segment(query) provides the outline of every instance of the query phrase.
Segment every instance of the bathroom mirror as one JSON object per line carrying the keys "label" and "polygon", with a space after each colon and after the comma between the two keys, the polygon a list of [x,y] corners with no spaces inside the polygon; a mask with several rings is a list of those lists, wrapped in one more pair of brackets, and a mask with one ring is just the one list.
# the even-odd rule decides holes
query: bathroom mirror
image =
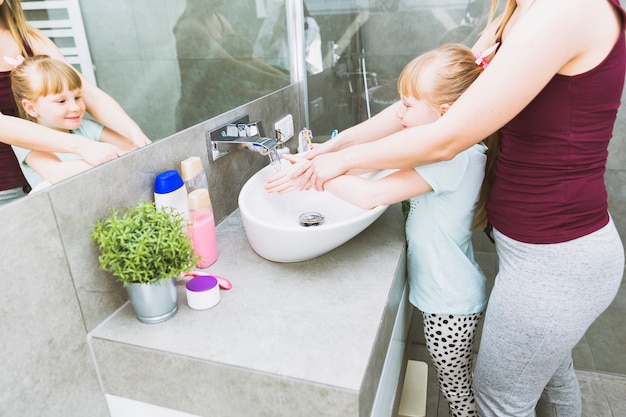
{"label": "bathroom mirror", "polygon": [[[72,6],[82,17],[88,50],[98,86],[116,99],[152,140],[157,140],[270,93],[290,84],[289,64],[290,60],[285,9],[286,0],[132,0],[111,0],[104,2],[85,0],[66,1],[68,11],[44,5],[42,10],[26,10],[39,2],[22,1],[29,21],[72,19]],[[57,30],[52,37],[59,46],[68,42],[66,32]]]}

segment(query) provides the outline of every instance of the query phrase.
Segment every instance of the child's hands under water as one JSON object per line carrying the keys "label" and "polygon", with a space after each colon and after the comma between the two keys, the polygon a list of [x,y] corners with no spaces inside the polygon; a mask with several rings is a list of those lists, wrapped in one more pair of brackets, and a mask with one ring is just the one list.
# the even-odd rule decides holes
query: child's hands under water
{"label": "child's hands under water", "polygon": [[294,191],[300,191],[300,178],[293,178],[293,173],[298,171],[311,162],[299,155],[286,154],[282,158],[289,161],[290,165],[286,167],[284,165],[282,170],[267,179],[264,186],[265,190],[269,193],[274,193],[283,194]]}
{"label": "child's hands under water", "polygon": [[[285,169],[269,178],[265,184],[266,191],[270,193],[285,193],[297,190],[309,190],[313,188],[319,191],[324,191],[324,182],[346,172],[344,168],[340,168],[340,164],[334,162],[338,155],[337,138],[321,143],[315,143],[308,152],[294,155],[290,154],[283,155],[283,159],[288,160],[291,164],[290,168]],[[328,161],[334,161],[332,163],[323,164]]]}

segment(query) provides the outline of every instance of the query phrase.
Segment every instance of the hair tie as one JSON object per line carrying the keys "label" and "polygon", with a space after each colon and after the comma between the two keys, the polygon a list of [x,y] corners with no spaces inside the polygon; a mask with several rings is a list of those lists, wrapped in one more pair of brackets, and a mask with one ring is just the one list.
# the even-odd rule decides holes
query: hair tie
{"label": "hair tie", "polygon": [[476,58],[475,62],[477,65],[481,65],[483,69],[486,69],[489,63],[486,59],[488,57],[495,52],[499,45],[499,41],[493,45],[485,50],[474,56]]}
{"label": "hair tie", "polygon": [[25,58],[20,54],[15,58],[13,58],[5,56],[3,57],[6,62],[10,64],[15,68],[24,62]]}

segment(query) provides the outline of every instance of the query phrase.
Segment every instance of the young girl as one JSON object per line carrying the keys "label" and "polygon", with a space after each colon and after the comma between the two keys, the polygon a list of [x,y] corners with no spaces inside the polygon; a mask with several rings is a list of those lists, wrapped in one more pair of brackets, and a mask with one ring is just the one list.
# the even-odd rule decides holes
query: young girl
{"label": "young girl", "polygon": [[[409,301],[423,312],[426,344],[438,374],[440,387],[448,402],[451,416],[477,416],[472,389],[473,340],[476,328],[486,306],[485,276],[474,259],[471,238],[474,213],[477,206],[485,203],[479,198],[485,172],[487,147],[480,142],[451,160],[410,169],[399,170],[381,179],[372,181],[353,175],[344,175],[326,182],[325,189],[345,200],[366,209],[410,199],[410,209],[406,224],[408,253]],[[397,83],[403,106],[397,111],[398,130],[432,122],[440,118],[473,81],[480,75],[486,63],[482,58],[477,58],[468,47],[458,44],[449,44],[425,53],[411,61],[403,70]],[[299,187],[297,183],[288,182],[279,189],[273,183],[270,190],[282,192]],[[480,208],[476,213],[477,218],[482,212]]]}
{"label": "young girl", "polygon": [[[80,135],[92,140],[110,143],[124,150],[131,150],[136,148],[131,141],[94,121],[83,119],[87,108],[82,97],[82,85],[81,78],[75,70],[64,62],[45,55],[39,55],[26,59],[17,65],[11,74],[12,91],[21,117],[58,131]],[[18,158],[22,170],[31,187],[40,189],[87,170],[92,166],[75,154],[34,151],[13,145],[13,150]]]}

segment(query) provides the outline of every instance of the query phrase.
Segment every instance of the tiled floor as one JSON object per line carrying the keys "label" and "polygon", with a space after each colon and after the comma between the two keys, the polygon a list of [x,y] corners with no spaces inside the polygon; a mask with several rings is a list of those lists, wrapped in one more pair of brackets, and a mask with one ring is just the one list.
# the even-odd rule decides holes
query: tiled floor
{"label": "tiled floor", "polygon": [[[584,371],[577,371],[583,397],[583,417],[626,417],[626,376],[620,376]],[[439,393],[436,375],[425,346],[415,343],[407,345],[405,356],[407,360],[417,360],[426,362],[429,366],[428,383],[427,391],[428,395],[426,417],[449,417],[446,400]]]}

